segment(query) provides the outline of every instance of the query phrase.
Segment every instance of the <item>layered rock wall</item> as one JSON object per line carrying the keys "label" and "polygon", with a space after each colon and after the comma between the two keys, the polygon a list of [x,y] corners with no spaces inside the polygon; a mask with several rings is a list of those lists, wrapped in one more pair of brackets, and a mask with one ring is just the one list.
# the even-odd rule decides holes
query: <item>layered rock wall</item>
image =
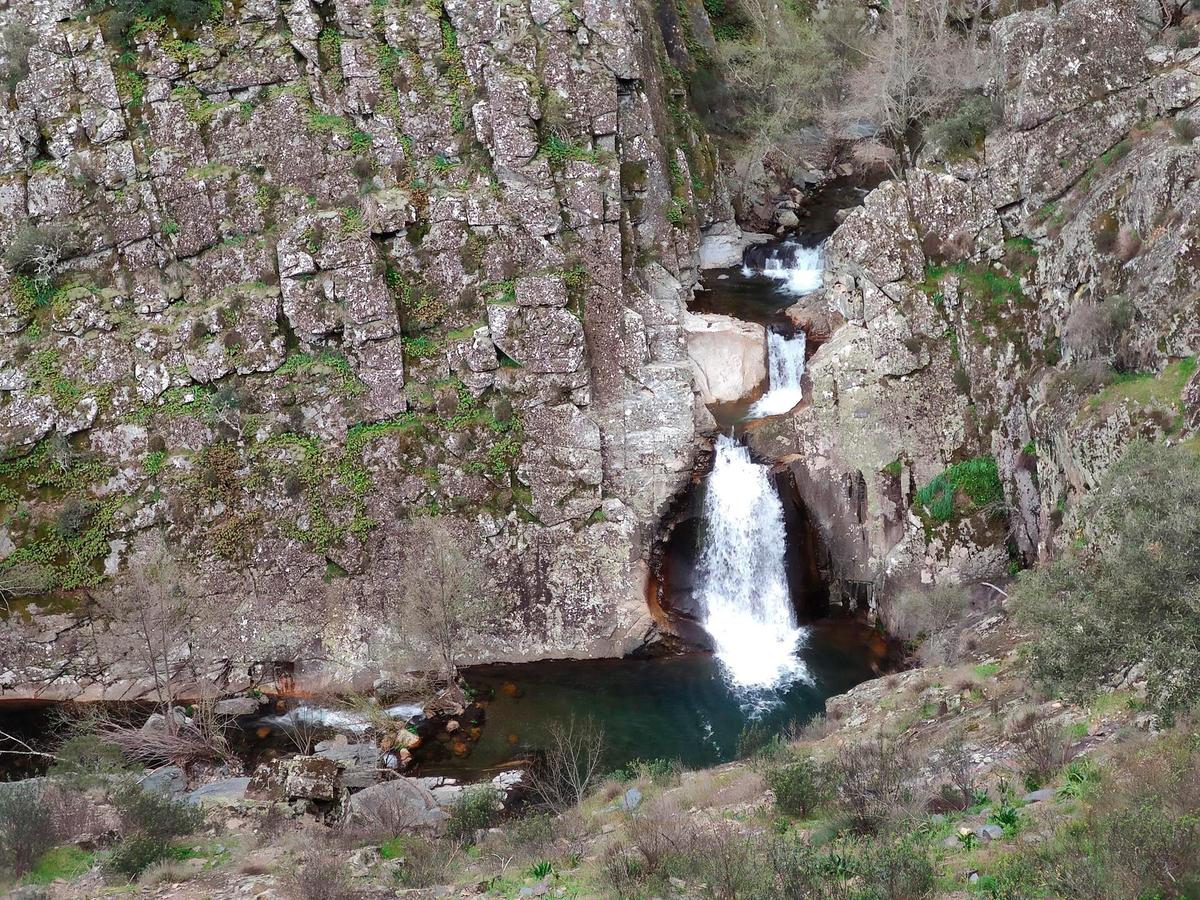
{"label": "layered rock wall", "polygon": [[485,560],[486,592],[500,610],[467,642],[465,660],[619,654],[649,637],[641,560],[660,511],[691,471],[694,424],[692,373],[681,328],[685,301],[696,278],[697,226],[730,214],[715,175],[715,152],[695,130],[664,57],[660,23],[636,0],[379,4],[356,0],[258,0],[214,5],[214,18],[190,29],[156,19],[119,33],[87,3],[60,0],[16,10],[33,37],[27,66],[0,104],[0,244],[51,234],[71,251],[52,277],[0,271],[0,574],[8,572],[10,613],[0,629],[0,695],[136,695],[137,660],[111,661],[97,642],[114,599],[146,589],[136,573],[165,546],[180,562],[185,593],[218,616],[206,640],[190,639],[175,652],[182,668],[242,684],[255,663],[282,663],[298,677],[366,678],[429,661],[427,652],[388,611],[395,584],[416,566],[399,537],[400,522],[421,515],[447,515],[471,554]]}

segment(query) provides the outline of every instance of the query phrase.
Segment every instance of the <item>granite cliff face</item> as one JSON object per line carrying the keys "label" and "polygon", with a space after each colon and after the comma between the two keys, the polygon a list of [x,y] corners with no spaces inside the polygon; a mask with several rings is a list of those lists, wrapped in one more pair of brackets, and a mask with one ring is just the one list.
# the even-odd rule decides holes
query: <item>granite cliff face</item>
{"label": "granite cliff face", "polygon": [[186,30],[158,19],[110,36],[84,3],[62,0],[17,9],[32,38],[27,70],[0,102],[0,244],[51,233],[67,256],[51,282],[15,272],[0,275],[0,560],[50,591],[35,597],[14,590],[0,637],[0,694],[62,696],[125,693],[137,668],[103,660],[94,636],[107,627],[98,609],[133,586],[128,573],[164,544],[184,556],[187,591],[221,613],[205,643],[178,651],[196,673],[244,685],[253,663],[283,663],[294,676],[371,679],[408,662],[380,651],[384,634],[403,640],[404,622],[380,621],[384,596],[412,563],[396,536],[399,520],[418,514],[444,514],[487,565],[487,589],[504,610],[482,629],[467,659],[620,654],[651,636],[641,560],[663,506],[691,473],[695,411],[681,317],[696,274],[697,227],[731,216],[715,175],[715,152],[695,129],[675,71],[664,64],[663,25],[635,1],[372,3],[361,0],[259,0],[215,5],[212,21]]}

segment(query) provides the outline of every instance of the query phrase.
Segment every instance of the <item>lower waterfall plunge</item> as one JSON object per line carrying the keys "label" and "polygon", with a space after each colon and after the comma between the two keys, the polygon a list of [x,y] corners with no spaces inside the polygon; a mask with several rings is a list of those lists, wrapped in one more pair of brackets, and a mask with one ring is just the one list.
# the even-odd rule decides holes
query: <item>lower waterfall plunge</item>
{"label": "lower waterfall plunge", "polygon": [[767,467],[752,462],[748,449],[727,436],[719,436],[703,510],[705,531],[699,564],[697,595],[703,626],[714,643],[715,653],[733,687],[748,689],[773,689],[810,676],[797,654],[807,631],[798,627],[790,596],[785,566],[786,536],[782,504],[769,478]]}
{"label": "lower waterfall plunge", "polygon": [[801,380],[805,370],[806,334],[802,330],[792,339],[771,331],[768,336],[769,372],[769,392],[752,405],[748,413],[748,418],[758,418],[786,413],[798,404],[803,396]]}

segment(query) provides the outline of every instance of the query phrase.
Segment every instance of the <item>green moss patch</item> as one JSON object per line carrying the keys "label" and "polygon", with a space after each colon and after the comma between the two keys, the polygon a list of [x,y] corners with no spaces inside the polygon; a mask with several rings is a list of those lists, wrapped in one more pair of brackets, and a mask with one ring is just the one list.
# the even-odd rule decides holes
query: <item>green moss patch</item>
{"label": "green moss patch", "polygon": [[995,459],[989,456],[980,456],[951,466],[918,491],[915,503],[937,522],[946,522],[953,518],[956,510],[964,508],[968,511],[984,508],[1003,500],[1003,492]]}

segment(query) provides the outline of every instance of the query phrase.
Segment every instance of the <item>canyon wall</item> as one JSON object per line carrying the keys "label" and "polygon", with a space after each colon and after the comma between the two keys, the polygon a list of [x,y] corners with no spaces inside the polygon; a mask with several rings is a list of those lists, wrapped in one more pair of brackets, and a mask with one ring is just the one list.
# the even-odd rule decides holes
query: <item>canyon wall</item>
{"label": "canyon wall", "polygon": [[249,0],[215,5],[212,19],[190,28],[155,19],[118,33],[83,0],[59,0],[13,11],[30,37],[27,64],[0,92],[0,245],[51,236],[65,257],[48,279],[31,270],[0,273],[0,576],[8,574],[7,613],[0,627],[0,696],[134,696],[146,687],[104,609],[160,591],[152,576],[163,547],[181,562],[178,583],[206,624],[173,652],[182,671],[236,688],[279,667],[298,680],[333,678],[369,685],[380,673],[428,663],[428,650],[388,608],[395,584],[421,565],[402,541],[402,522],[441,515],[484,568],[493,614],[466,642],[463,660],[622,654],[655,634],[644,598],[644,555],[662,508],[691,474],[696,408],[681,320],[695,276],[699,226],[730,218],[712,147],[697,129],[663,42],[679,24],[631,0],[370,3],[365,0]]}

